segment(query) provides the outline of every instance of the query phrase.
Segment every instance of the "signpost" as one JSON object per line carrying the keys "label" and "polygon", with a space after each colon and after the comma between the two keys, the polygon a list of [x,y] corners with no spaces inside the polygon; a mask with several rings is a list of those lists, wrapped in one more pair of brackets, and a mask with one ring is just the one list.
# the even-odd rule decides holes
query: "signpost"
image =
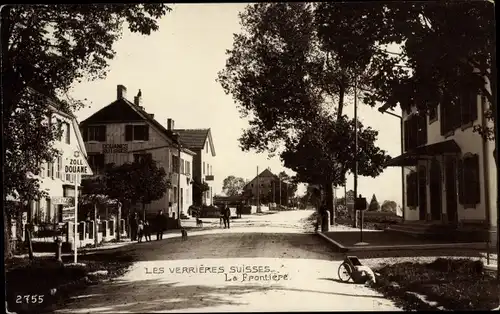
{"label": "signpost", "polygon": [[74,187],[75,191],[74,202],[75,205],[74,212],[74,263],[77,264],[77,243],[78,207],[78,191],[79,181],[82,175],[92,175],[93,173],[85,157],[81,153],[80,151],[74,151],[73,156],[66,159],[67,163],[64,167],[64,171],[66,174],[75,175]]}
{"label": "signpost", "polygon": [[356,244],[359,245],[365,245],[368,243],[363,242],[363,212],[367,209],[368,205],[368,204],[365,197],[364,197],[360,194],[358,198],[355,199],[354,208],[355,211],[359,211],[360,215],[360,242]]}

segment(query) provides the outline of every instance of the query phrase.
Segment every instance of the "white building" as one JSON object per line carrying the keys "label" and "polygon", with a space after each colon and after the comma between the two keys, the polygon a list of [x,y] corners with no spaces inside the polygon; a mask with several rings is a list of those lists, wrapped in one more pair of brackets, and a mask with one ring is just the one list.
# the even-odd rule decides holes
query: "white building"
{"label": "white building", "polygon": [[[473,125],[492,126],[492,122],[487,120],[484,114],[488,106],[485,97],[474,95],[461,95],[459,111],[444,102],[427,115],[419,115],[414,108],[403,112],[404,125],[403,129],[404,153],[390,161],[387,165],[405,167],[405,193],[404,215],[406,223],[415,222],[437,225],[444,230],[454,230],[460,232],[471,232],[484,239],[488,237],[496,243],[496,228],[497,210],[496,206],[497,190],[496,166],[494,156],[495,142],[483,140],[479,133],[473,132]],[[381,110],[387,109],[384,105]]]}
{"label": "white building", "polygon": [[49,106],[53,114],[50,118],[51,123],[56,124],[62,129],[62,135],[53,145],[58,149],[61,154],[54,162],[42,164],[42,170],[39,176],[40,182],[40,189],[46,191],[48,195],[47,198],[32,202],[32,219],[34,224],[53,223],[61,222],[73,219],[74,215],[75,175],[64,174],[63,170],[66,163],[65,158],[73,156],[75,151],[79,151],[85,158],[87,155],[76,117],[63,112],[57,109],[59,105],[53,101],[48,100]]}
{"label": "white building", "polygon": [[[198,180],[201,182],[206,182],[210,189],[199,195],[193,194],[193,204],[198,205],[213,205],[213,199],[214,193],[213,191],[214,171],[213,167],[215,155],[215,149],[210,129],[174,129],[174,132],[180,134],[181,140],[189,150],[194,152],[192,175],[194,180]],[[173,128],[174,121],[169,118],[169,124]]]}
{"label": "white building", "polygon": [[[191,171],[195,153],[184,147],[181,150],[181,174],[179,183],[179,150],[172,128],[166,128],[154,118],[153,114],[147,113],[142,105],[142,99],[140,94],[134,98],[134,102],[130,102],[126,96],[126,88],[122,85],[117,85],[117,99],[113,102],[95,113],[80,124],[87,151],[89,155],[88,159],[94,173],[101,173],[106,164],[113,163],[119,165],[130,162],[149,154],[165,170],[173,188],[165,190],[165,195],[159,200],[146,205],[146,214],[154,214],[161,210],[171,218],[178,218],[178,208],[181,212],[186,212],[191,203],[191,189],[189,185],[187,170]],[[178,194],[180,182],[180,209],[178,206],[179,194]],[[135,210],[142,208],[142,204],[137,204]]]}

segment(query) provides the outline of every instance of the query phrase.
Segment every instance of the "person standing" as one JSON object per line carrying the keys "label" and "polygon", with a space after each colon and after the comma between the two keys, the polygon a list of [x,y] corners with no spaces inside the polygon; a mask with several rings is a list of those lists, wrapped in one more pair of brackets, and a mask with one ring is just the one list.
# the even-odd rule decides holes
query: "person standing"
{"label": "person standing", "polygon": [[148,220],[147,219],[144,223],[144,230],[145,240],[149,242],[150,240],[151,242],[151,229],[150,224]]}
{"label": "person standing", "polygon": [[164,228],[165,230],[166,221],[165,217],[163,213],[163,210],[160,210],[156,217],[156,222],[157,236],[157,240],[161,240],[163,236]]}
{"label": "person standing", "polygon": [[225,226],[225,220],[224,216],[225,210],[225,204],[222,204],[220,208],[220,227],[222,227],[223,222],[224,224]]}
{"label": "person standing", "polygon": [[231,213],[230,209],[226,204],[224,212],[224,227],[229,229],[230,227],[230,219]]}
{"label": "person standing", "polygon": [[131,239],[132,241],[136,241],[137,237],[138,221],[138,216],[137,212],[134,212],[131,219],[130,224]]}
{"label": "person standing", "polygon": [[144,225],[142,220],[141,219],[138,223],[137,231],[138,241],[140,243],[142,242],[142,238],[144,234]]}

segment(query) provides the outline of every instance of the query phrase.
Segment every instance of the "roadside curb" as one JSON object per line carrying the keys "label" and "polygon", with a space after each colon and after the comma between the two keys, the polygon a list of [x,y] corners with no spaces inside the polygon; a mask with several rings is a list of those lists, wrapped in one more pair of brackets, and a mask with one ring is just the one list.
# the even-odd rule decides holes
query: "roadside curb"
{"label": "roadside curb", "polygon": [[361,252],[380,251],[382,250],[386,251],[409,250],[420,250],[443,249],[451,248],[464,249],[482,249],[486,247],[486,243],[482,242],[468,243],[453,243],[431,244],[422,244],[400,245],[395,245],[389,246],[385,245],[371,246],[345,246],[327,236],[322,232],[316,231],[317,234],[340,250],[344,252]]}

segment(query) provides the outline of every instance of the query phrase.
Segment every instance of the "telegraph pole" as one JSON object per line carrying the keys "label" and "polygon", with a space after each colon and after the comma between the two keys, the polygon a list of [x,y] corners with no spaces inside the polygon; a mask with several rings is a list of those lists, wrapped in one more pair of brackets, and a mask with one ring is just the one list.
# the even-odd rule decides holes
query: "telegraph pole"
{"label": "telegraph pole", "polygon": [[[358,188],[358,162],[357,158],[358,154],[358,128],[357,105],[357,81],[355,81],[354,86],[354,113],[355,127],[354,134],[355,140],[354,157],[355,161],[354,178],[354,202],[356,205],[356,199],[358,196],[357,190]],[[354,209],[354,225],[356,228],[357,216],[357,212],[355,207]],[[359,214],[362,215],[362,213]],[[360,219],[361,221],[361,216]],[[362,220],[361,223],[362,225]]]}
{"label": "telegraph pole", "polygon": [[260,186],[259,169],[257,165],[257,167],[257,212],[260,212]]}
{"label": "telegraph pole", "polygon": [[281,174],[278,175],[279,181],[279,203],[281,207],[282,204],[282,191],[281,178]]}

